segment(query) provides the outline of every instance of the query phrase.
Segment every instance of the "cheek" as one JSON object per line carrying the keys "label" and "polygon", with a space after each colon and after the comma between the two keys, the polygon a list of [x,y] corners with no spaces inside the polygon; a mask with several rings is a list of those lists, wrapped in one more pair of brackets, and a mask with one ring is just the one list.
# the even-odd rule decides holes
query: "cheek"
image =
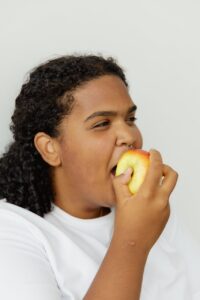
{"label": "cheek", "polygon": [[102,141],[99,140],[92,144],[91,144],[89,148],[83,150],[85,151],[82,152],[83,162],[83,163],[91,173],[91,175],[99,176],[103,173],[101,172],[105,172],[106,164],[109,159],[110,148],[108,144]]}
{"label": "cheek", "polygon": [[99,139],[92,143],[91,143],[89,149],[88,147],[83,149],[82,156],[82,161],[83,167],[82,172],[83,172],[82,176],[86,175],[88,176],[87,181],[88,179],[90,183],[94,183],[97,185],[102,183],[102,180],[105,180],[105,174],[107,174],[108,164],[110,161],[112,154],[112,148],[110,144],[104,140]]}
{"label": "cheek", "polygon": [[135,144],[136,148],[142,148],[143,144],[143,138],[141,133],[139,129],[138,128],[137,126],[136,129],[136,133],[135,131],[136,140]]}
{"label": "cheek", "polygon": [[[95,143],[96,144],[84,145],[71,148],[67,147],[62,151],[62,163],[65,173],[69,177],[74,178],[78,178],[79,181],[92,183],[96,181],[102,173],[105,168],[105,157],[104,153],[106,153],[105,148]],[[105,151],[102,151],[103,148]]]}

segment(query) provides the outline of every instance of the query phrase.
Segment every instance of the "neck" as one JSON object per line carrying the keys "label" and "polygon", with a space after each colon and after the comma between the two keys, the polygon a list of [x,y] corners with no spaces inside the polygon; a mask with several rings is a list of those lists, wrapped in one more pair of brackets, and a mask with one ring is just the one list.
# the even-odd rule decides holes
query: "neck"
{"label": "neck", "polygon": [[110,213],[110,208],[106,207],[99,207],[95,209],[78,209],[73,206],[74,207],[70,207],[64,203],[56,199],[54,202],[57,206],[69,214],[77,218],[86,219],[91,219],[101,217],[106,215]]}
{"label": "neck", "polygon": [[75,217],[83,219],[88,219],[97,218],[105,215],[109,213],[110,209],[106,207],[101,206],[96,203],[94,203],[88,199],[84,199],[82,196],[80,200],[80,195],[84,194],[83,193],[72,185],[69,183],[66,187],[66,180],[64,180],[65,176],[60,168],[59,170],[54,170],[53,175],[53,187],[55,195],[54,203],[63,210],[69,214]]}

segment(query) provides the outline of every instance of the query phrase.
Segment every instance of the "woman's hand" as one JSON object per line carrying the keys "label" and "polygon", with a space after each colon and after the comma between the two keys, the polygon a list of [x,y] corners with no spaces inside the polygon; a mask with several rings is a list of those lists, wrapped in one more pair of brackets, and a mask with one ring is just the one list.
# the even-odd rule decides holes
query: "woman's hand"
{"label": "woman's hand", "polygon": [[150,150],[150,164],[144,181],[137,193],[133,196],[130,192],[128,186],[131,176],[131,170],[128,172],[114,178],[113,181],[113,185],[116,197],[116,209],[115,220],[114,235],[117,235],[117,239],[121,238],[124,245],[134,245],[148,253],[162,232],[168,220],[170,213],[169,198],[176,184],[178,176],[177,172],[167,165],[163,164],[161,154],[155,150]]}

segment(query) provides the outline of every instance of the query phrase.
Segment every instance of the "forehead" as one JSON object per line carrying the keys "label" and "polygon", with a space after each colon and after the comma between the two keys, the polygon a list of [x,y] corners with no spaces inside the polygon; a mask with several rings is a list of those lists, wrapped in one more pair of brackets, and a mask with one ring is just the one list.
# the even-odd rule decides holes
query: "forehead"
{"label": "forehead", "polygon": [[129,94],[126,86],[122,80],[118,77],[113,75],[105,75],[95,79],[93,79],[77,89],[73,94],[75,98],[75,104],[73,109],[73,113],[77,114],[86,115],[94,112],[98,110],[113,110],[126,111],[133,103],[133,102]]}

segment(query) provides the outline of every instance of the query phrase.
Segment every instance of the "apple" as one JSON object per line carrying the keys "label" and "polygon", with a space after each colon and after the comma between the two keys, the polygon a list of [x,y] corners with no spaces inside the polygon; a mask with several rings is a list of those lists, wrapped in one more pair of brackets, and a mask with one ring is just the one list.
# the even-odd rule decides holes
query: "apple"
{"label": "apple", "polygon": [[134,150],[129,150],[124,153],[123,153],[118,162],[117,165],[115,176],[118,176],[128,169],[130,167],[132,168],[133,172],[133,173],[130,180],[128,184],[129,189],[132,194],[136,193],[143,182],[149,166],[149,161],[150,153],[144,150],[138,149],[132,149]]}

